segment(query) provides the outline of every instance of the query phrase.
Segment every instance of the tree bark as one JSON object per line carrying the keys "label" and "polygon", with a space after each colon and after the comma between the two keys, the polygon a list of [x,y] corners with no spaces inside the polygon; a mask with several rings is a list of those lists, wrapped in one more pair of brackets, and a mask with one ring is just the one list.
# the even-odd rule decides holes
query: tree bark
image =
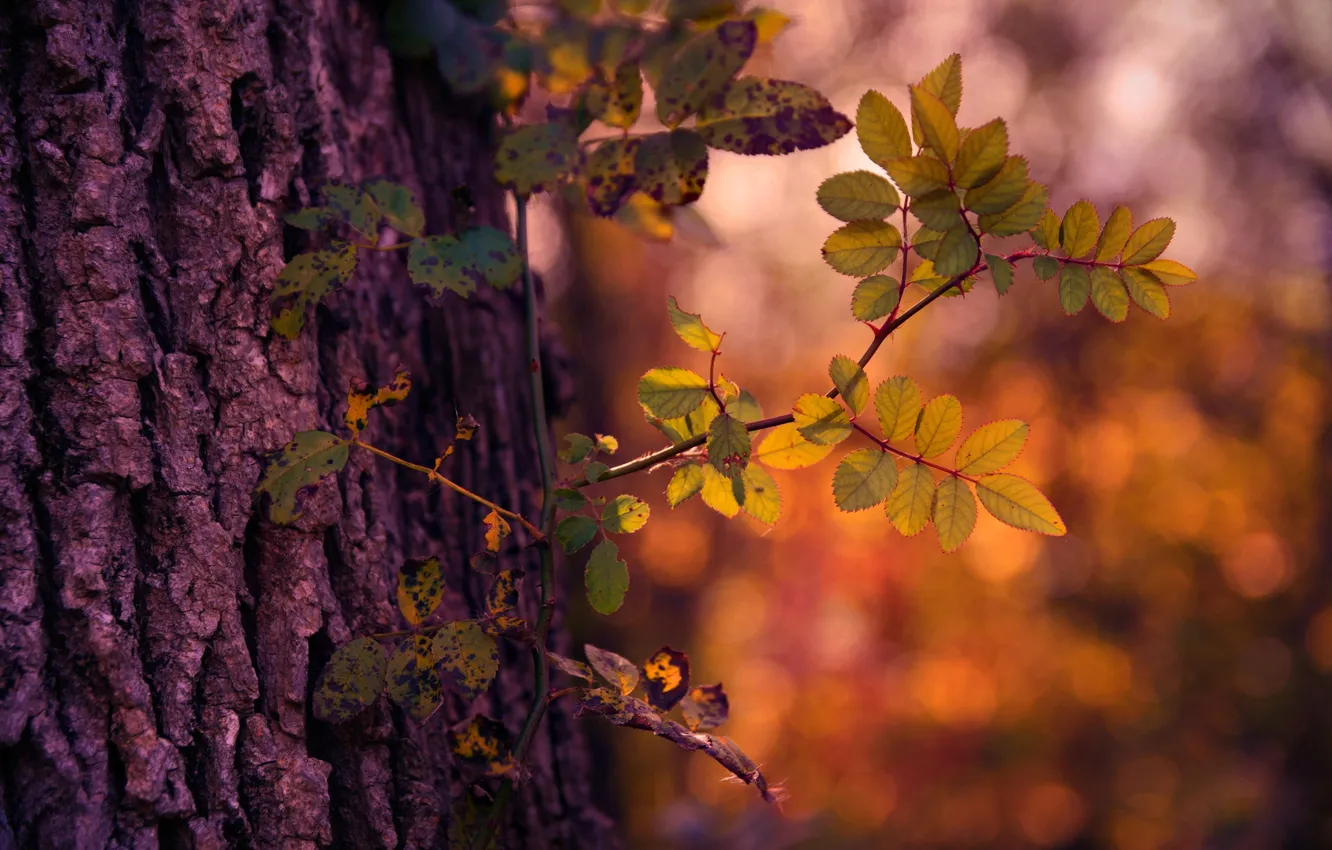
{"label": "tree bark", "polygon": [[[411,370],[415,385],[408,403],[373,415],[368,437],[404,457],[432,459],[450,438],[456,414],[475,415],[483,430],[447,461],[449,473],[487,497],[531,516],[539,505],[520,296],[490,291],[428,307],[395,253],[363,258],[351,285],[329,299],[296,343],[270,333],[267,302],[276,274],[306,238],[281,222],[325,180],[393,179],[417,190],[433,233],[458,224],[449,190],[469,184],[479,220],[504,227],[503,197],[488,175],[493,121],[480,104],[448,97],[428,65],[394,61],[381,43],[377,10],[341,0],[23,0],[0,4],[0,633],[0,847],[433,848],[446,843],[450,806],[463,792],[443,735],[448,726],[478,709],[518,730],[532,697],[528,651],[506,645],[499,680],[475,706],[454,696],[423,726],[381,701],[348,725],[333,727],[312,719],[308,698],[324,660],[351,636],[400,626],[393,604],[394,572],[405,558],[437,554],[447,566],[450,609],[463,616],[476,609],[487,578],[467,569],[468,555],[482,548],[481,509],[361,452],[320,490],[295,528],[265,522],[253,493],[267,456],[304,428],[337,429],[350,381],[386,382],[397,366]],[[606,819],[590,804],[587,751],[566,707],[555,705],[538,736],[501,845],[526,848],[607,846],[614,841]],[[527,587],[522,606],[535,619],[535,588]]]}

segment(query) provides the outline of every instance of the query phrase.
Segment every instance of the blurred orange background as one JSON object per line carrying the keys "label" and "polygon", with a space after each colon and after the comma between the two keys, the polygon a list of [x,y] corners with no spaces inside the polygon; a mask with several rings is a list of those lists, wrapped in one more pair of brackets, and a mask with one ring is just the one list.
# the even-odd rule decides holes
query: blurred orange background
{"label": "blurred orange background", "polygon": [[[1119,327],[1092,312],[1064,317],[1053,288],[1022,266],[1016,286],[1001,300],[988,284],[932,306],[896,334],[868,369],[873,382],[908,373],[931,395],[949,392],[963,400],[967,430],[998,417],[1030,421],[1029,446],[1014,467],[1053,498],[1071,532],[1058,540],[1013,530],[985,515],[960,553],[942,556],[931,531],[903,540],[879,510],[843,515],[831,500],[832,460],[779,478],[783,516],[772,530],[743,517],[727,522],[693,499],[672,512],[663,495],[669,472],[641,475],[600,487],[650,499],[653,520],[625,543],[633,581],[624,609],[603,620],[575,601],[575,629],[588,639],[636,659],[665,643],[690,653],[696,682],[724,682],[733,712],[725,731],[790,792],[776,812],[709,760],[634,731],[595,729],[614,753],[603,782],[631,848],[1105,847],[1118,849],[1332,847],[1332,509],[1329,505],[1332,202],[1332,2],[1309,0],[1066,3],[1053,0],[768,0],[795,23],[757,57],[750,71],[810,83],[849,115],[869,87],[905,105],[905,87],[953,51],[964,57],[963,125],[1006,118],[1014,152],[1028,156],[1057,213],[1085,196],[1104,214],[1124,202],[1138,221],[1169,214],[1179,225],[1168,255],[1194,267],[1202,281],[1172,291],[1173,317],[1162,323],[1137,310]],[[774,159],[714,153],[700,212],[713,233],[660,244],[548,203],[533,214],[535,260],[550,288],[579,379],[577,417],[559,427],[619,436],[622,460],[664,444],[634,401],[638,376],[659,364],[706,369],[706,358],[678,343],[664,315],[667,294],[726,335],[720,368],[778,415],[801,393],[826,390],[829,357],[862,352],[870,334],[847,309],[854,281],[827,268],[818,248],[837,224],[814,203],[816,186],[834,172],[872,167],[851,135],[827,148]]]}

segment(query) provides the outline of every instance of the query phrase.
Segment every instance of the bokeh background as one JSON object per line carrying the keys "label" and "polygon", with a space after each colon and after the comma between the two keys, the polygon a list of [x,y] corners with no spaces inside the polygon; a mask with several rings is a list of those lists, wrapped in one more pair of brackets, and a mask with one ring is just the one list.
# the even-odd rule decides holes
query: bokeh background
{"label": "bokeh background", "polygon": [[[731,699],[730,734],[790,793],[776,811],[710,761],[638,732],[595,728],[604,761],[603,790],[632,848],[1332,848],[1332,483],[1328,369],[1332,353],[1332,4],[1324,0],[1152,0],[1088,4],[1045,0],[767,0],[795,23],[754,59],[751,71],[811,83],[849,115],[869,87],[905,105],[905,88],[952,51],[964,56],[963,125],[1007,118],[1014,152],[1028,155],[1057,212],[1086,197],[1103,212],[1125,202],[1138,220],[1170,214],[1180,225],[1169,254],[1199,271],[1201,283],[1171,292],[1175,314],[1164,324],[1137,310],[1119,327],[1093,313],[1064,317],[1053,288],[1024,270],[1003,300],[987,285],[932,307],[898,333],[869,368],[872,381],[909,373],[929,395],[950,391],[963,401],[968,429],[998,417],[1031,421],[1030,443],[1015,468],[1052,496],[1071,532],[1054,540],[1006,528],[983,513],[974,536],[957,555],[942,556],[931,531],[903,540],[879,511],[839,514],[829,492],[834,461],[778,477],[785,503],[777,527],[721,519],[695,500],[670,511],[663,497],[668,471],[606,485],[650,499],[653,521],[625,544],[633,582],[625,607],[610,619],[575,611],[580,635],[636,659],[665,643],[689,652],[697,682],[723,681]],[[814,204],[815,187],[834,172],[870,166],[852,135],[825,149],[765,160],[714,152],[699,226],[663,245],[549,202],[534,214],[536,258],[567,334],[579,386],[578,414],[560,428],[617,434],[625,457],[662,445],[634,401],[637,378],[653,365],[707,366],[672,335],[663,308],[668,294],[727,334],[721,369],[778,414],[800,393],[825,390],[828,358],[862,351],[869,333],[848,314],[853,281],[824,266],[818,247],[837,224]]]}

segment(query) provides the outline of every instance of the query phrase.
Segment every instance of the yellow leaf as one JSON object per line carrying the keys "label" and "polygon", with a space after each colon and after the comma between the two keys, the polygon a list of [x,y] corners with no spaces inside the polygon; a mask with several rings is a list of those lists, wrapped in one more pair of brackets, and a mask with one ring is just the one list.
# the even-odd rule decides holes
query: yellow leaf
{"label": "yellow leaf", "polygon": [[864,371],[857,362],[844,355],[836,355],[831,362],[829,372],[832,382],[845,402],[857,416],[865,409],[869,399],[868,379]]}
{"label": "yellow leaf", "polygon": [[904,117],[898,109],[879,92],[870,90],[861,98],[856,115],[856,133],[862,149],[873,162],[886,170],[893,160],[910,156],[912,151],[911,139]]}
{"label": "yellow leaf", "polygon": [[1175,227],[1174,221],[1168,218],[1159,218],[1148,221],[1136,229],[1128,240],[1123,250],[1123,264],[1128,265],[1140,265],[1145,264],[1159,257],[1173,238]]}
{"label": "yellow leaf", "polygon": [[1110,262],[1122,251],[1132,232],[1132,220],[1131,213],[1128,208],[1122,205],[1117,205],[1112,211],[1102,231],[1098,241],[1094,258],[1098,262]]}
{"label": "yellow leaf", "polygon": [[793,408],[794,421],[802,436],[811,441],[823,445],[835,445],[848,437],[852,431],[849,417],[845,408],[834,400],[822,395],[810,393],[800,396]]}
{"label": "yellow leaf", "polygon": [[650,505],[631,495],[620,495],[609,501],[603,509],[601,519],[603,531],[614,533],[633,533],[645,527],[650,515]]}
{"label": "yellow leaf", "polygon": [[511,528],[509,523],[495,511],[491,511],[484,517],[484,522],[487,527],[485,534],[486,549],[489,551],[498,553],[502,539],[510,535]]}
{"label": "yellow leaf", "polygon": [[918,86],[938,98],[954,116],[959,111],[962,94],[962,65],[960,55],[954,52],[922,78]]}
{"label": "yellow leaf", "polygon": [[920,390],[910,378],[903,376],[897,376],[879,385],[875,394],[875,403],[881,428],[885,439],[891,442],[904,440],[913,434],[922,406]]}
{"label": "yellow leaf", "polygon": [[354,439],[364,430],[367,424],[368,413],[371,408],[379,406],[389,406],[406,399],[411,389],[410,374],[403,370],[398,370],[391,382],[386,386],[371,390],[363,388],[353,388],[348,393],[348,408],[344,420]]}
{"label": "yellow leaf", "polygon": [[1169,318],[1170,310],[1170,302],[1165,289],[1155,276],[1140,267],[1124,267],[1121,271],[1121,276],[1133,301],[1145,311],[1159,319]]}
{"label": "yellow leaf", "polygon": [[905,536],[913,536],[921,531],[930,520],[935,491],[930,469],[919,463],[913,463],[900,472],[897,483],[887,502],[886,513],[893,525]]}
{"label": "yellow leaf", "polygon": [[869,322],[890,315],[898,306],[900,299],[900,285],[896,279],[885,275],[875,275],[862,280],[856,287],[852,296],[852,313],[857,320]]}
{"label": "yellow leaf", "polygon": [[672,326],[677,334],[687,345],[704,352],[714,352],[721,343],[721,336],[710,330],[703,322],[700,315],[686,312],[679,308],[674,296],[668,298],[668,312]]}
{"label": "yellow leaf", "polygon": [[404,617],[412,626],[418,625],[436,609],[441,602],[445,589],[445,584],[440,564],[436,557],[420,560],[407,560],[398,572],[397,591],[398,606]]}
{"label": "yellow leaf", "polygon": [[1151,272],[1162,284],[1174,286],[1192,283],[1197,280],[1197,275],[1188,267],[1181,263],[1167,259],[1157,259],[1145,264],[1141,267]]}
{"label": "yellow leaf", "polygon": [[1033,485],[1025,479],[1009,474],[1001,473],[982,477],[977,483],[977,493],[983,506],[998,520],[1013,527],[1060,537],[1066,533],[1066,527],[1057,512],[1044,495]]}
{"label": "yellow leaf", "polygon": [[964,206],[969,210],[979,214],[998,214],[1003,213],[1019,201],[1029,184],[1027,160],[1019,156],[1011,156],[1006,159],[998,172],[986,182],[968,190],[964,197]]}
{"label": "yellow leaf", "polygon": [[435,634],[432,647],[434,659],[440,662],[445,677],[454,688],[466,696],[474,698],[487,689],[498,671],[499,661],[498,647],[494,638],[483,631],[475,622],[470,621],[448,622]]}
{"label": "yellow leaf", "polygon": [[756,464],[751,464],[746,467],[741,479],[744,489],[744,497],[743,510],[754,519],[768,525],[775,524],[780,517],[782,505],[781,495],[777,483],[768,472]]}
{"label": "yellow leaf", "polygon": [[664,367],[651,370],[640,379],[638,386],[639,402],[653,415],[665,420],[669,420],[685,416],[694,411],[708,396],[708,383],[707,379],[689,370],[676,367]]}
{"label": "yellow leaf", "polygon": [[1099,219],[1095,208],[1089,201],[1081,200],[1072,205],[1063,218],[1061,229],[1061,246],[1064,253],[1071,258],[1081,258],[1090,252],[1095,246],[1100,228]]}
{"label": "yellow leaf", "polygon": [[1001,119],[996,119],[971,131],[961,143],[955,170],[955,182],[958,187],[969,189],[980,185],[995,177],[1006,162],[1008,150],[1008,136],[1005,122]]}
{"label": "yellow leaf", "polygon": [[854,221],[843,226],[829,236],[822,249],[824,259],[834,269],[843,274],[860,277],[875,274],[890,264],[896,257],[901,244],[901,234],[893,225],[880,221]]}
{"label": "yellow leaf", "polygon": [[409,712],[415,720],[422,722],[427,719],[440,707],[442,700],[440,675],[435,665],[435,658],[432,637],[418,634],[407,638],[400,644],[389,660],[387,679],[387,693],[389,698]]}
{"label": "yellow leaf", "polygon": [[937,153],[944,162],[951,165],[957,158],[959,150],[959,134],[953,114],[939,98],[918,86],[911,89],[912,118],[920,128],[925,144]]}
{"label": "yellow leaf", "polygon": [[877,448],[866,448],[849,453],[838,466],[833,476],[833,491],[835,503],[842,511],[853,512],[867,509],[882,503],[896,487],[898,474],[892,455]]}
{"label": "yellow leaf", "polygon": [[761,441],[751,456],[751,460],[756,460],[772,468],[788,470],[807,467],[819,462],[832,451],[832,446],[816,444],[805,439],[799,432],[799,426],[794,423],[787,423],[771,430]]}
{"label": "yellow leaf", "polygon": [[951,474],[940,481],[936,490],[933,514],[933,519],[940,544],[944,552],[949,553],[959,548],[971,534],[976,524],[977,510],[975,499],[965,482]]}
{"label": "yellow leaf", "polygon": [[1090,271],[1091,299],[1097,310],[1106,318],[1114,322],[1121,322],[1125,320],[1128,312],[1129,296],[1124,283],[1113,269],[1102,266],[1094,266]]}
{"label": "yellow leaf", "polygon": [[846,222],[875,219],[882,220],[895,212],[900,201],[897,191],[888,180],[876,174],[863,170],[836,174],[824,181],[816,191],[816,200],[823,209],[834,217]]}
{"label": "yellow leaf", "polygon": [[962,420],[962,408],[960,402],[952,395],[942,395],[936,397],[926,404],[922,410],[916,426],[916,452],[923,457],[931,457],[941,454],[951,446],[960,431]]}
{"label": "yellow leaf", "polygon": [[701,466],[690,464],[681,467],[675,471],[666,491],[668,503],[673,509],[700,491],[704,484],[704,475]]}
{"label": "yellow leaf", "polygon": [[957,453],[956,464],[959,472],[969,475],[977,475],[995,472],[1010,463],[1018,457],[1025,443],[1029,429],[1027,423],[1014,419],[989,423],[976,430],[964,440]]}
{"label": "yellow leaf", "polygon": [[727,518],[732,518],[740,512],[740,506],[737,491],[743,496],[743,479],[729,479],[709,463],[700,467],[703,477],[701,492],[702,499],[707,506]]}

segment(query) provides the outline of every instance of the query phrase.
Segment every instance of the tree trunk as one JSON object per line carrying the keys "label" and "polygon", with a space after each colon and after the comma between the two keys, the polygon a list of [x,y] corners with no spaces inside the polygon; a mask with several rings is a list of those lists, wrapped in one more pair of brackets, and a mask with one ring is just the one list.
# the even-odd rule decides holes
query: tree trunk
{"label": "tree trunk", "polygon": [[[413,460],[433,458],[450,437],[457,413],[473,414],[483,430],[446,462],[450,473],[485,496],[531,515],[539,505],[520,295],[485,292],[430,307],[409,283],[397,252],[371,256],[294,344],[270,333],[267,300],[278,270],[305,239],[281,220],[324,181],[388,177],[416,189],[434,233],[458,224],[449,190],[468,183],[481,221],[504,226],[502,196],[488,175],[493,123],[481,104],[449,98],[429,65],[393,61],[378,36],[378,11],[339,0],[23,0],[0,4],[0,653],[0,847],[425,848],[445,845],[451,802],[464,793],[445,743],[445,728],[478,709],[517,730],[531,703],[531,664],[525,648],[505,646],[499,680],[474,706],[454,696],[423,726],[381,701],[347,726],[323,725],[308,710],[313,683],[333,648],[357,634],[400,627],[392,602],[395,571],[405,558],[437,554],[447,566],[451,602],[461,616],[476,609],[486,578],[467,569],[468,555],[483,548],[480,508],[359,452],[335,481],[325,482],[295,528],[278,528],[261,519],[254,491],[267,455],[303,428],[335,429],[350,381],[386,382],[397,366],[411,370],[415,385],[408,403],[373,414],[368,437]],[[587,752],[566,708],[557,704],[539,733],[501,844],[521,848],[605,846],[613,841],[607,821],[590,805]],[[535,619],[534,587],[526,587],[523,613]]]}

